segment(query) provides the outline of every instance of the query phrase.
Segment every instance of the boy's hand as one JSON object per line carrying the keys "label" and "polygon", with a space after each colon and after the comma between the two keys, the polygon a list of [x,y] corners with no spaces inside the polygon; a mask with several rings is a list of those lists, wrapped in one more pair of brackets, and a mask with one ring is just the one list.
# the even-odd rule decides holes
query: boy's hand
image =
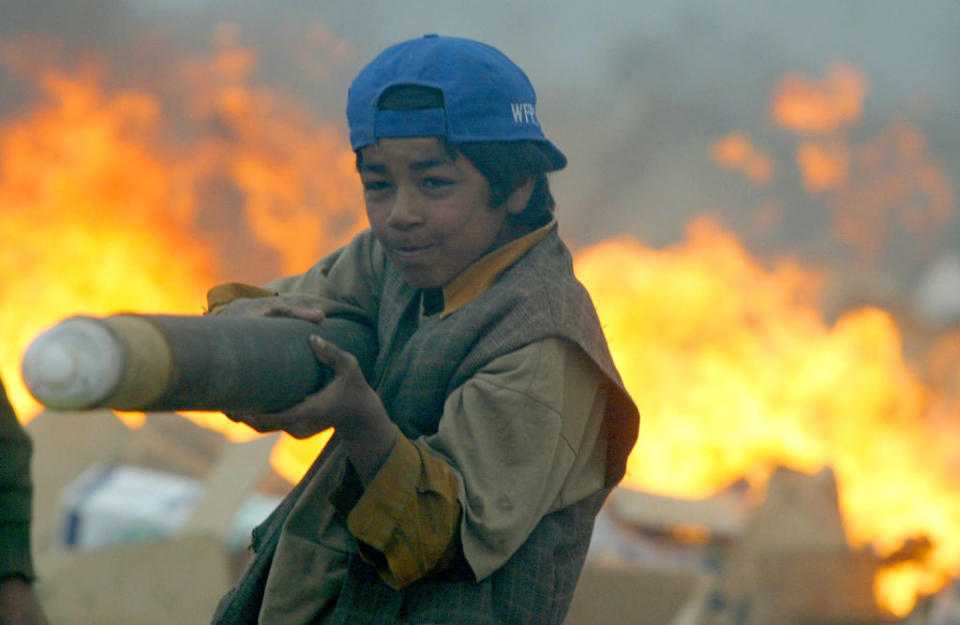
{"label": "boy's hand", "polygon": [[395,425],[391,422],[379,397],[367,382],[354,356],[316,335],[311,335],[310,342],[318,361],[330,368],[334,374],[323,388],[288,409],[272,413],[249,413],[228,415],[231,419],[244,423],[261,432],[282,430],[297,438],[306,438],[331,427],[335,428],[346,446],[351,459],[363,482],[368,483],[392,447],[399,433]]}
{"label": "boy's hand", "polygon": [[32,584],[21,577],[7,577],[0,580],[0,625],[47,625],[48,623],[38,601]]}
{"label": "boy's hand", "polygon": [[[324,321],[325,315],[314,299],[307,296],[269,296],[249,298],[245,297],[237,298],[219,308],[215,314],[219,316],[254,317],[284,317],[297,318],[318,323]],[[276,417],[284,413],[244,413],[232,411],[223,413],[233,421],[245,423],[259,432],[268,432],[286,429],[283,427],[271,427],[277,422]],[[311,435],[298,436],[289,432],[300,439]]]}
{"label": "boy's hand", "polygon": [[355,356],[314,334],[309,341],[318,361],[330,368],[333,374],[324,387],[295,405],[282,411],[269,413],[250,413],[228,415],[233,419],[245,423],[257,431],[264,432],[282,430],[297,438],[306,438],[330,427],[336,428],[344,435],[352,428],[362,428],[365,422],[387,417],[379,398],[366,381]]}

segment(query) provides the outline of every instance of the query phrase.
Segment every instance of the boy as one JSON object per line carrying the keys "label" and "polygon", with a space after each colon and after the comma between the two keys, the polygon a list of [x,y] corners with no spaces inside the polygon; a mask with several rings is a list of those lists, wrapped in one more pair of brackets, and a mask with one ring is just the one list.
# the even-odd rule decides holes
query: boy
{"label": "boy", "polygon": [[534,91],[524,73],[498,50],[476,41],[430,35],[389,47],[360,72],[349,90],[347,114],[371,228],[303,274],[277,280],[264,289],[213,288],[208,301],[213,314],[293,315],[321,321],[324,316],[347,316],[374,329],[380,346],[373,371],[365,377],[353,356],[320,339],[311,339],[317,358],[335,372],[328,386],[281,413],[230,415],[260,431],[284,430],[301,438],[334,426],[335,436],[284,502],[254,534],[255,559],[236,588],[221,601],[214,623],[561,623],[586,554],[595,515],[610,489],[620,480],[637,433],[638,415],[615,370],[589,296],[573,276],[570,254],[557,235],[546,173],[566,166],[565,156],[544,137],[536,116]]}

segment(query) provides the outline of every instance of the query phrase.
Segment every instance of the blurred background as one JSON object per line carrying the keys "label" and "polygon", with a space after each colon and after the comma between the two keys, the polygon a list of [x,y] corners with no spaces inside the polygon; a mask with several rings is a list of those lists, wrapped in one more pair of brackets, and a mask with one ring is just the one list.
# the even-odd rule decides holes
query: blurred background
{"label": "blurred background", "polygon": [[[575,252],[578,273],[595,298],[617,362],[645,420],[624,486],[678,498],[704,497],[735,484],[760,491],[778,466],[812,473],[828,467],[834,472],[850,544],[888,555],[918,540],[928,548],[885,569],[877,592],[882,604],[901,616],[960,573],[960,224],[956,203],[960,180],[960,5],[951,1],[672,2],[553,2],[489,0],[480,3],[346,1],[262,3],[231,0],[95,0],[81,4],[6,0],[0,10],[0,372],[22,421],[31,422],[41,411],[20,382],[19,360],[35,334],[67,316],[125,311],[200,313],[208,287],[224,280],[257,283],[302,270],[366,226],[343,114],[348,83],[361,67],[388,44],[431,32],[480,39],[501,49],[526,71],[538,91],[540,121],[571,163],[551,178],[562,234]],[[284,438],[272,453],[272,470],[296,481],[324,439],[300,443]],[[193,414],[189,421],[236,442],[253,436],[217,415]],[[142,429],[152,417],[122,413],[125,426]]]}

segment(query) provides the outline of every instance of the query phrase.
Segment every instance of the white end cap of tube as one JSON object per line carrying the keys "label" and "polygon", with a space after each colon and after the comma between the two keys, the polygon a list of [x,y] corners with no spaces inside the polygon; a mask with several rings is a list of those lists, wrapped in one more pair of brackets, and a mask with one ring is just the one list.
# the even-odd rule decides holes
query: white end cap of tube
{"label": "white end cap of tube", "polygon": [[25,385],[38,401],[49,408],[67,410],[94,408],[110,396],[122,379],[124,355],[119,341],[105,325],[92,318],[76,317],[64,321],[43,333],[30,346],[23,357],[22,372]]}

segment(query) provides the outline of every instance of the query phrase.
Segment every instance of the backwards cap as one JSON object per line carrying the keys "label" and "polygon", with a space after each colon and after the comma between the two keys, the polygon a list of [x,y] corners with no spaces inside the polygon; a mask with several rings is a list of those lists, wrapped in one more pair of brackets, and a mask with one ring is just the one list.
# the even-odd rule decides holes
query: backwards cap
{"label": "backwards cap", "polygon": [[[355,151],[375,143],[381,138],[438,136],[455,143],[530,140],[540,143],[549,156],[554,170],[566,166],[566,157],[545,137],[536,114],[536,94],[526,74],[500,51],[484,43],[460,38],[426,35],[388,47],[364,68],[353,81],[348,93],[347,113],[351,144]],[[379,110],[378,103],[385,92],[392,87],[407,85],[434,88],[442,93],[444,107],[412,110]]]}

